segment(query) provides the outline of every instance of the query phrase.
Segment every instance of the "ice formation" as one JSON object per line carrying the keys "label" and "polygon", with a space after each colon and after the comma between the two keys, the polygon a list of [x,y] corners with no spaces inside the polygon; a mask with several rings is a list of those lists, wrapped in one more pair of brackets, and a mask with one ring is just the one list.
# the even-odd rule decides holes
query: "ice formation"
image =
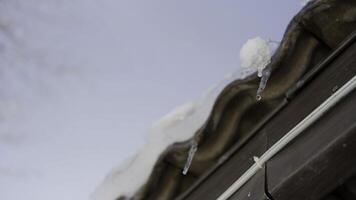
{"label": "ice formation", "polygon": [[267,85],[268,80],[271,74],[271,69],[269,68],[265,68],[262,73],[262,76],[260,81],[259,86],[256,93],[256,98],[259,102],[262,98],[262,93],[266,87]]}
{"label": "ice formation", "polygon": [[240,51],[240,55],[241,67],[244,68],[250,68],[257,69],[258,71],[258,76],[262,78],[262,72],[265,67],[270,63],[271,57],[271,50],[269,44],[269,42],[259,37],[255,37],[257,38],[250,39],[244,44]]}
{"label": "ice formation", "polygon": [[[112,200],[120,196],[126,196],[130,197],[143,186],[148,179],[155,164],[162,152],[170,145],[176,142],[186,141],[192,138],[196,132],[204,123],[207,119],[210,113],[214,103],[218,95],[227,84],[237,79],[242,79],[258,71],[258,74],[261,79],[260,86],[257,92],[257,98],[259,98],[261,93],[266,86],[270,74],[270,70],[265,68],[270,61],[274,49],[273,45],[277,42],[266,41],[259,37],[249,40],[243,46],[240,52],[241,65],[242,67],[238,72],[227,75],[220,83],[213,87],[209,88],[207,92],[202,95],[200,99],[185,104],[177,108],[162,118],[152,126],[146,145],[142,149],[130,163],[130,164],[112,171],[91,196],[91,200]],[[192,140],[186,163],[182,173],[184,174],[188,173],[195,154],[198,149],[198,145],[196,141]],[[126,180],[130,180],[129,185]]]}
{"label": "ice formation", "polygon": [[[132,197],[136,191],[147,181],[152,170],[161,153],[170,145],[176,142],[186,141],[192,138],[196,132],[208,118],[214,103],[218,95],[227,84],[237,79],[242,79],[256,71],[254,69],[249,72],[242,70],[231,74],[224,79],[217,85],[212,87],[197,100],[183,105],[177,108],[165,116],[152,126],[146,145],[141,150],[130,162],[130,164],[113,170],[91,196],[91,200],[112,200],[122,195]],[[193,140],[190,150],[187,156],[187,162],[183,173],[187,173],[193,159],[194,155],[197,150],[197,143]],[[130,180],[129,183],[125,180]]]}
{"label": "ice formation", "polygon": [[198,149],[198,144],[196,140],[192,140],[191,142],[191,146],[189,151],[188,153],[188,157],[186,162],[182,173],[184,174],[182,175],[186,175],[188,172],[194,157],[196,152]]}
{"label": "ice formation", "polygon": [[266,67],[271,61],[271,54],[275,51],[277,42],[269,40],[267,41],[259,37],[255,37],[257,38],[250,39],[244,44],[240,51],[240,56],[241,66],[246,70],[257,69],[258,75],[261,79],[259,86],[256,93],[256,99],[261,101],[262,97],[261,95],[266,86],[271,73],[271,69],[266,69]]}
{"label": "ice formation", "polygon": [[[152,170],[161,153],[170,145],[176,142],[186,141],[194,136],[194,135],[208,117],[215,101],[218,95],[227,84],[237,79],[242,79],[258,70],[258,76],[262,77],[259,89],[257,95],[261,93],[265,87],[270,74],[270,70],[264,70],[266,66],[270,61],[273,48],[270,45],[274,42],[264,40],[259,37],[247,41],[240,51],[240,56],[242,69],[235,73],[229,74],[225,79],[202,95],[200,99],[185,104],[177,108],[165,116],[152,126],[148,140],[146,144],[143,148],[130,163],[130,164],[112,171],[103,182],[91,196],[91,200],[112,200],[122,195],[131,197],[147,181]],[[198,145],[196,141],[192,140],[191,146],[187,156],[187,161],[182,173],[187,174],[195,154],[198,149]],[[128,185],[126,180],[131,180]]]}

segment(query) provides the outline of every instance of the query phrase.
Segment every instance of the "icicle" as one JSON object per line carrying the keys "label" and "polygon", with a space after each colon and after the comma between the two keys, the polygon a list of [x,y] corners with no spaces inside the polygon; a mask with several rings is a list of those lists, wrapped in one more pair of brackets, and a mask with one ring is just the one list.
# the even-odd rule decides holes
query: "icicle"
{"label": "icicle", "polygon": [[191,145],[188,155],[184,168],[182,173],[184,174],[182,175],[186,175],[188,172],[191,165],[196,152],[198,148],[198,144],[196,140],[193,139],[191,143]]}
{"label": "icicle", "polygon": [[[268,80],[271,74],[271,70],[270,67],[267,67],[268,64],[270,64],[271,60],[269,60],[260,67],[258,67],[258,74],[257,72],[258,77],[261,77],[260,83],[256,94],[256,98],[259,102],[262,98],[262,93],[266,87]],[[269,39],[270,40],[267,40],[268,45],[272,55],[273,54],[274,54],[278,47],[280,43],[280,42]]]}
{"label": "icicle", "polygon": [[262,75],[259,86],[258,90],[257,91],[256,98],[259,102],[262,98],[262,93],[266,87],[268,80],[271,74],[271,70],[270,67],[268,67],[263,70],[261,75]]}

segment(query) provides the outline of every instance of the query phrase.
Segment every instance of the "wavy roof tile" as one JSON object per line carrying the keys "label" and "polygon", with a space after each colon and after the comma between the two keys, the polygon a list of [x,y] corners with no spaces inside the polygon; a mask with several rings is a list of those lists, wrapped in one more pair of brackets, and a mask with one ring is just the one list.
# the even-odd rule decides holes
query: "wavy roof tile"
{"label": "wavy roof tile", "polygon": [[256,93],[259,83],[259,78],[254,74],[242,80],[233,81],[219,95],[208,119],[195,135],[199,147],[193,159],[192,164],[186,176],[182,174],[191,142],[189,141],[174,144],[161,154],[148,181],[132,198],[119,197],[118,200],[130,199],[141,200],[170,200],[178,197],[195,184],[195,185],[217,166],[224,162],[227,152],[234,144],[244,142],[254,130],[257,124],[263,122],[284,99],[290,90],[305,73],[312,71],[317,64],[322,61],[334,50],[340,45],[342,41],[356,29],[356,0],[315,0],[306,5],[291,21],[280,44],[267,68],[271,70],[271,76],[266,88],[263,92],[261,101],[256,100]]}

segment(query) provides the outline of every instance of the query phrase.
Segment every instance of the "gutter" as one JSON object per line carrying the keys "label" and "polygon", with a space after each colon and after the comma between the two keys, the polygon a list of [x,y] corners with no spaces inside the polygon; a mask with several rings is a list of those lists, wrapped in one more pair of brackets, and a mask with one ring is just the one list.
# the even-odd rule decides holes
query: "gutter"
{"label": "gutter", "polygon": [[267,162],[280,151],[298,136],[306,129],[315,122],[321,117],[329,110],[333,107],[342,99],[350,93],[356,88],[356,76],[355,76],[345,84],[345,85],[332,95],[311,113],[299,123],[290,131],[269,149],[259,158],[255,157],[255,163],[236,181],[222,194],[216,200],[226,200],[230,197],[237,191],[249,180],[261,169],[263,169],[263,165]]}

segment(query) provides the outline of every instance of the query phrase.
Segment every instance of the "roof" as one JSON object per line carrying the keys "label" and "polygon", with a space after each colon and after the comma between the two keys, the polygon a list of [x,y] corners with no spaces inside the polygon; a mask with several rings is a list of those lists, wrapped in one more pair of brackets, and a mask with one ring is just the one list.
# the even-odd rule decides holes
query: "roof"
{"label": "roof", "polygon": [[[229,150],[223,163],[207,173],[195,184],[176,199],[193,200],[197,199],[214,200],[224,193],[231,195],[225,191],[235,191],[230,199],[265,199],[265,195],[269,194],[276,199],[301,200],[299,199],[318,200],[356,173],[356,163],[354,157],[356,153],[356,137],[355,132],[356,128],[356,107],[354,103],[356,99],[356,91],[352,90],[337,103],[325,112],[325,102],[333,102],[329,99],[340,96],[340,92],[345,91],[345,86],[349,87],[351,82],[355,90],[356,70],[356,34],[354,33],[324,60],[301,78],[284,99],[265,119],[262,123],[257,124],[255,129],[239,141]],[[249,171],[255,164],[254,155],[264,160],[265,154],[275,148],[277,143],[282,144],[281,140],[304,127],[298,136],[288,143],[285,148],[278,150],[278,154],[269,159],[264,168],[260,169],[241,188],[236,188],[236,181],[245,176],[245,172]],[[310,123],[311,119],[321,113],[316,121]],[[310,124],[305,126],[306,122]]]}
{"label": "roof", "polygon": [[[317,64],[321,62],[343,42],[356,28],[356,1],[350,0],[317,0],[309,3],[294,17],[288,26],[284,36],[270,63],[267,67],[272,73],[266,88],[263,92],[261,101],[257,101],[255,96],[259,83],[259,79],[256,75],[252,75],[242,80],[233,81],[220,93],[206,122],[196,133],[194,138],[198,143],[199,147],[193,159],[192,164],[187,175],[182,174],[191,142],[189,141],[174,144],[161,154],[148,181],[132,199],[143,200],[167,200],[176,198],[182,195],[198,184],[219,166],[224,164],[232,148],[238,144],[244,143],[256,130],[259,124],[264,122],[284,100],[296,90],[291,90],[302,77],[316,69]],[[118,200],[129,199],[126,197],[119,197]]]}

